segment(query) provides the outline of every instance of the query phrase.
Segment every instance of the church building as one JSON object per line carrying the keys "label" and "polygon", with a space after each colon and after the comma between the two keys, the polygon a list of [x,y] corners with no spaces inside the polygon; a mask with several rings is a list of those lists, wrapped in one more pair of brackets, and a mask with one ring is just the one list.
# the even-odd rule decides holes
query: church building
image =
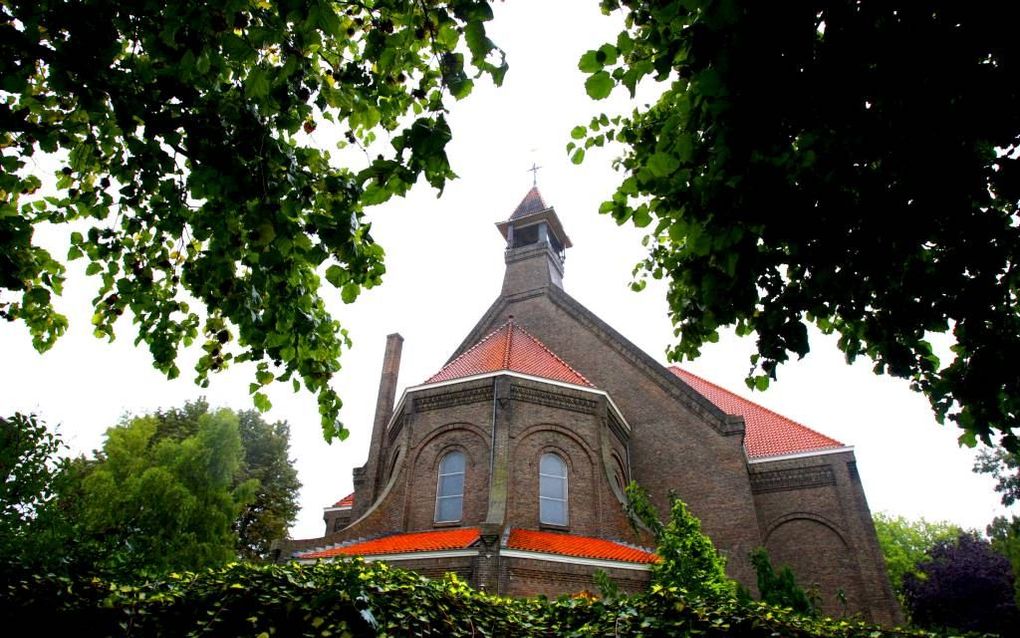
{"label": "church building", "polygon": [[647,533],[636,533],[627,517],[624,488],[632,479],[645,488],[660,512],[667,513],[671,490],[687,503],[726,560],[729,575],[755,591],[755,576],[748,557],[756,547],[766,547],[774,564],[790,565],[802,585],[816,587],[826,614],[859,613],[868,620],[889,625],[901,619],[886,573],[852,448],[756,404],[678,367],[664,367],[568,295],[562,287],[565,252],[572,244],[554,210],[533,187],[506,221],[496,224],[506,243],[506,270],[499,296],[436,374],[396,396],[402,337],[388,336],[367,463],[354,470],[354,492],[325,510],[326,529],[322,538],[282,541],[280,557],[308,561],[358,555],[435,576],[452,570],[479,589],[512,597],[595,591],[592,575],[601,569],[626,592],[646,588],[656,558]]}

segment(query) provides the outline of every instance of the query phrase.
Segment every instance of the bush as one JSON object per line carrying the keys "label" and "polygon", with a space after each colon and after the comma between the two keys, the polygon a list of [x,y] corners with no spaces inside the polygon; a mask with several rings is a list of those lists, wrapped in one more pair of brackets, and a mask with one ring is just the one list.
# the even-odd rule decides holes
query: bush
{"label": "bush", "polygon": [[918,564],[917,569],[920,575],[908,573],[904,579],[904,597],[913,622],[919,626],[935,628],[951,628],[956,630],[994,632],[1005,635],[1015,631],[1020,624],[1020,616],[1014,599],[1013,574],[1009,560],[993,550],[990,543],[975,533],[961,533],[956,539],[940,541],[929,551],[930,559]]}
{"label": "bush", "polygon": [[145,636],[414,636],[453,638],[472,636],[691,636],[746,638],[770,638],[774,636],[831,638],[911,636],[933,638],[934,634],[901,630],[889,631],[855,622],[810,619],[760,603],[741,603],[732,598],[707,601],[657,584],[647,593],[601,601],[591,597],[563,598],[554,602],[541,599],[511,599],[479,593],[452,575],[436,581],[379,563],[368,564],[358,559],[311,565],[269,565],[237,564],[201,573],[171,574],[165,579],[130,586],[93,578],[68,578],[26,570],[0,572],[0,627],[19,628],[30,622],[33,635],[74,635],[79,638],[132,635]]}

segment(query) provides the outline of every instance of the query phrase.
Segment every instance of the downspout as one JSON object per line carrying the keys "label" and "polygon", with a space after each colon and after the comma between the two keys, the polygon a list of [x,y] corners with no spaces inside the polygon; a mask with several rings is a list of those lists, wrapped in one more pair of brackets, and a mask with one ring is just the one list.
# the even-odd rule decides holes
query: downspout
{"label": "downspout", "polygon": [[489,473],[489,483],[491,491],[491,483],[493,478],[496,437],[497,407],[498,400],[497,397],[497,383],[499,376],[493,377],[492,387],[493,391],[492,407],[490,446]]}

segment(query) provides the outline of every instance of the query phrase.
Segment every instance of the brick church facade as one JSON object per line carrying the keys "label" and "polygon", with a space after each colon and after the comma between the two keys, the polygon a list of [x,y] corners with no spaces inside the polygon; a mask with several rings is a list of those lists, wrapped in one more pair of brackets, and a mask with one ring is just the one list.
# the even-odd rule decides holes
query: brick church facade
{"label": "brick church facade", "polygon": [[766,547],[774,563],[790,565],[801,583],[816,586],[827,614],[844,611],[836,595],[845,596],[847,611],[887,625],[901,618],[889,584],[852,449],[679,368],[662,366],[569,296],[562,288],[564,253],[571,244],[556,214],[533,187],[507,221],[496,224],[506,241],[506,270],[500,294],[444,367],[424,383],[407,388],[396,402],[401,336],[388,337],[368,460],[354,471],[355,492],[325,510],[326,531],[322,538],[282,542],[282,556],[307,561],[357,555],[435,575],[451,570],[485,591],[507,595],[556,595],[594,589],[592,574],[601,568],[626,591],[646,587],[655,558],[647,536],[635,533],[626,516],[624,486],[633,479],[645,488],[660,511],[666,512],[671,489],[684,500],[727,560],[728,574],[754,590],[755,577],[747,556],[758,546]]}

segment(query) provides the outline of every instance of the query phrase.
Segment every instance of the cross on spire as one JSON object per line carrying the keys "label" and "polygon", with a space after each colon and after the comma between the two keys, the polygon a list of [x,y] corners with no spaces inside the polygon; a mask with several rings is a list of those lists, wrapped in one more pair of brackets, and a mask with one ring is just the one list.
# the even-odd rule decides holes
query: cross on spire
{"label": "cross on spire", "polygon": [[534,162],[532,166],[527,172],[533,172],[533,187],[537,186],[537,174],[538,170],[542,168],[541,166],[537,166]]}

